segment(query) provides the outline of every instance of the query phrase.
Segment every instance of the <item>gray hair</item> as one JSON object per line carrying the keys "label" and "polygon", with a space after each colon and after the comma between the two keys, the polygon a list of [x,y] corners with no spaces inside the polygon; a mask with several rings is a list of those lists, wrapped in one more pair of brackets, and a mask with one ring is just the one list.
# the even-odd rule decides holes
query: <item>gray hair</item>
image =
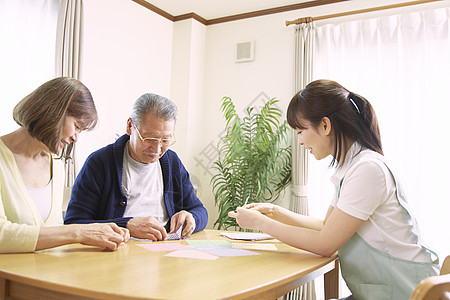
{"label": "gray hair", "polygon": [[132,112],[130,118],[134,122],[136,126],[140,124],[145,117],[148,113],[154,114],[158,118],[164,119],[165,121],[172,120],[177,121],[177,115],[178,111],[176,105],[169,99],[165,97],[158,95],[150,93],[146,93],[141,96],[135,101]]}

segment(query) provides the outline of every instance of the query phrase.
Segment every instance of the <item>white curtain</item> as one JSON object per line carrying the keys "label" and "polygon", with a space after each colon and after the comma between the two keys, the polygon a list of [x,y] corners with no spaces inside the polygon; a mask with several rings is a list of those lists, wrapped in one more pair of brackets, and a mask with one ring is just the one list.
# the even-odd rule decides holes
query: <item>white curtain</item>
{"label": "white curtain", "polygon": [[[373,105],[379,120],[384,151],[386,157],[393,167],[404,187],[426,242],[443,258],[450,253],[450,240],[447,235],[450,225],[450,192],[448,188],[450,164],[448,157],[449,134],[448,115],[450,111],[450,7],[348,22],[332,25],[316,25],[313,79],[326,78],[334,80],[342,84],[350,90],[367,98]],[[316,176],[311,176],[309,186],[315,193],[309,193],[311,207],[314,211],[317,203],[322,203],[331,198],[332,189],[323,186],[325,172],[316,172]]]}
{"label": "white curtain", "polygon": [[[292,178],[291,187],[292,193],[290,210],[305,215],[309,215],[307,194],[308,174],[308,153],[304,146],[299,145],[298,140],[298,135],[295,130],[291,130],[292,142]],[[298,25],[295,28],[295,63],[294,94],[305,87],[311,81],[312,75],[314,35],[314,24],[311,22]],[[302,286],[286,295],[284,299],[315,299],[314,281]]]}
{"label": "white curtain", "polygon": [[82,0],[60,0],[60,4],[58,14],[57,37],[56,48],[56,53],[55,57],[56,61],[55,68],[56,66],[55,73],[59,76],[65,76],[79,79],[81,42],[81,12]]}
{"label": "white curtain", "polygon": [[12,120],[12,111],[15,105],[23,98],[44,82],[54,77],[54,56],[56,25],[59,0],[0,0],[0,86],[2,94],[1,98],[0,121],[0,136],[16,130],[19,126]]}
{"label": "white curtain", "polygon": [[[60,0],[58,16],[58,22],[56,38],[55,72],[57,76],[64,76],[79,79],[80,69],[81,36],[82,26],[82,0]],[[63,157],[65,164],[65,181],[63,205],[63,213],[65,213],[71,194],[72,189],[77,173],[77,167],[75,151],[75,144],[73,143],[66,147],[63,153]]]}
{"label": "white curtain", "polygon": [[[314,35],[314,25],[313,22],[296,25],[295,32],[295,69],[294,94],[305,87],[311,80],[312,76],[313,49]],[[304,147],[299,145],[297,132],[292,129],[292,162],[293,166],[292,175],[292,189],[291,210],[298,213],[304,214],[308,215],[307,187],[308,175],[308,159],[307,152]]]}

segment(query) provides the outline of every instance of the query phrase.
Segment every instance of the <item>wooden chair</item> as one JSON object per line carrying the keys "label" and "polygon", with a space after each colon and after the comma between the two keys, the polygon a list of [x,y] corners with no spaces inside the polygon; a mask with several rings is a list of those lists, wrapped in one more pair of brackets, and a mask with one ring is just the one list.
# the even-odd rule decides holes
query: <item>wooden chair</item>
{"label": "wooden chair", "polygon": [[440,275],[438,276],[433,276],[425,279],[420,282],[415,289],[410,298],[410,300],[450,300],[450,255],[445,258],[445,259],[441,268]]}

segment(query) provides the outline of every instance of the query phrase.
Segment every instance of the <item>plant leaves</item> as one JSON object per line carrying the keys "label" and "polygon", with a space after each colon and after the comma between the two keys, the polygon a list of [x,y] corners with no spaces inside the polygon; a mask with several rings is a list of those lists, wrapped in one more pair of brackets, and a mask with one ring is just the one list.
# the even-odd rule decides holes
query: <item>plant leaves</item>
{"label": "plant leaves", "polygon": [[291,146],[285,146],[288,140],[289,129],[286,121],[279,121],[282,115],[280,109],[275,106],[280,101],[274,98],[266,102],[259,112],[253,107],[248,107],[245,111],[245,115],[241,118],[236,111],[235,105],[230,97],[223,97],[220,108],[223,113],[226,123],[225,134],[217,143],[218,157],[213,163],[213,167],[218,173],[211,178],[212,188],[219,214],[214,224],[218,229],[239,228],[234,218],[228,217],[228,212],[233,211],[238,207],[243,205],[248,198],[250,202],[271,202],[276,201],[291,179]]}

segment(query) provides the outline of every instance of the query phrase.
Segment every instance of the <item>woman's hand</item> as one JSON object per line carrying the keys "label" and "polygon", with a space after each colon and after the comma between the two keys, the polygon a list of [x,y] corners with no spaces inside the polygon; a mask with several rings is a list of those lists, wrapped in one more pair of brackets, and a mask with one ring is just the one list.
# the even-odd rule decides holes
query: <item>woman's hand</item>
{"label": "woman's hand", "polygon": [[114,223],[94,223],[90,224],[82,224],[78,225],[78,230],[77,239],[80,244],[102,247],[112,250],[116,250],[120,244],[128,241],[130,237],[130,234],[128,229],[120,227]]}
{"label": "woman's hand", "polygon": [[251,203],[246,205],[245,204],[244,208],[256,210],[268,217],[274,219],[275,217],[275,215],[279,208],[279,206],[269,203]]}
{"label": "woman's hand", "polygon": [[250,229],[259,230],[260,225],[264,217],[263,214],[258,211],[254,209],[251,209],[238,207],[236,211],[237,212],[229,212],[228,215],[230,217],[235,218],[240,227],[244,228],[245,229]]}
{"label": "woman's hand", "polygon": [[114,223],[93,223],[91,224],[75,224],[58,226],[40,227],[39,234],[35,249],[37,251],[68,244],[79,243],[86,245],[102,247],[112,250],[116,250],[119,245],[128,241],[130,237],[128,229],[120,227]]}

